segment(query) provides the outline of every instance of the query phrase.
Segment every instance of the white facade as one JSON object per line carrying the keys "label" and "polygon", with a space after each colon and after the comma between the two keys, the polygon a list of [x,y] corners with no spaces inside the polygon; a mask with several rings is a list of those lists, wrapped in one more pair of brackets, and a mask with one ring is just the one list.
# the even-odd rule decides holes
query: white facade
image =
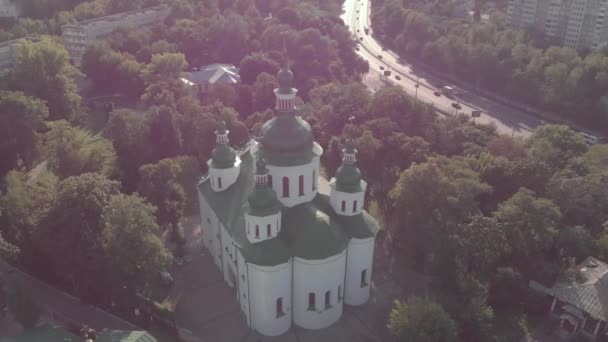
{"label": "white facade", "polygon": [[[273,136],[271,145],[257,144],[254,140],[238,153],[233,168],[214,169],[210,161],[209,174],[198,183],[200,215],[202,226],[202,243],[218,267],[226,284],[235,289],[235,296],[250,328],[266,336],[276,336],[287,332],[293,324],[306,329],[320,329],[332,325],[341,317],[344,304],[359,305],[366,303],[370,296],[375,236],[378,227],[363,209],[366,184],[361,178],[355,163],[356,150],[351,146],[344,162],[349,164],[349,173],[338,178],[360,187],[361,191],[351,193],[336,191],[334,178],[331,185],[319,176],[320,160],[323,150],[317,143],[310,144],[310,128],[293,116],[295,111],[294,90],[289,94],[290,73],[283,72],[278,78],[281,90],[276,92],[284,125],[297,125],[298,141],[305,142],[290,150],[287,155],[295,149],[298,156],[306,156],[302,149],[312,148],[313,159],[300,165],[292,160],[284,164],[295,166],[278,166],[261,159],[265,156],[264,146],[280,146],[284,138],[280,134]],[[218,153],[212,158],[224,164],[235,154]],[[222,125],[216,144],[225,144],[229,141]],[[342,200],[349,212],[340,212]],[[275,155],[281,162],[280,148],[276,148]],[[218,177],[222,177],[222,187],[218,186]],[[224,145],[221,151],[227,152]]]}
{"label": "white facade", "polygon": [[241,161],[238,155],[233,167],[227,168],[213,168],[211,161],[208,161],[209,175],[211,185],[214,191],[223,191],[229,188],[237,179],[239,175]]}
{"label": "white facade", "polygon": [[[264,335],[271,336],[276,336],[284,333],[289,330],[292,320],[291,300],[292,292],[292,261],[277,266],[269,267],[259,266],[252,264],[248,264],[247,269],[249,273],[249,292],[255,294],[250,298],[251,312],[251,318],[250,327]],[[281,305],[281,311],[278,312],[277,307]]]}
{"label": "white facade", "polygon": [[[339,255],[323,260],[306,260],[299,258],[295,258],[294,262],[293,275],[294,298],[293,299],[294,323],[299,326],[308,329],[317,329],[324,328],[336,322],[341,317],[342,311],[343,299],[338,297],[338,290],[343,291],[345,278],[346,254],[346,250]],[[327,305],[326,297],[329,292],[329,305]],[[314,301],[310,299],[311,294],[314,295]],[[312,302],[315,305],[308,305]]]}
{"label": "white facade", "polygon": [[21,9],[18,4],[19,4],[19,0],[0,0],[0,18],[4,17],[5,18],[12,18],[19,17],[21,13]]}
{"label": "white facade", "polygon": [[372,275],[374,247],[375,238],[369,238],[367,239],[351,239],[348,248],[348,255],[346,269],[346,277],[344,297],[346,304],[356,306],[366,303],[369,299]]}
{"label": "white facade", "polygon": [[267,165],[271,179],[271,186],[275,191],[280,202],[287,207],[292,207],[299,204],[311,201],[316,195],[318,187],[318,179],[320,164],[320,156],[322,153],[322,148],[317,144],[318,148],[318,152],[309,164],[294,166],[279,166]]}

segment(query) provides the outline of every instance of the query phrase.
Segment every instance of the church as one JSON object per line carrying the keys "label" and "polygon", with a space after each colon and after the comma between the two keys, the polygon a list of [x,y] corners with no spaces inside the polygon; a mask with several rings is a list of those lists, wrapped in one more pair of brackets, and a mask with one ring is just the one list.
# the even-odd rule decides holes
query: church
{"label": "church", "polygon": [[276,74],[280,86],[274,90],[276,98],[275,117],[263,124],[261,138],[251,140],[243,149],[235,150],[229,143],[229,133],[224,122],[218,124],[216,145],[208,162],[208,172],[197,183],[202,229],[202,243],[223,275],[224,281],[235,290],[236,297],[249,327],[263,335],[274,336],[287,332],[293,324],[306,329],[319,329],[329,326],[341,318],[344,304],[355,306],[367,303],[370,294],[375,237],[379,229],[378,224],[364,209],[366,185],[356,164],[356,150],[352,140],[345,143],[342,164],[330,182],[320,176],[320,160],[323,150],[314,140],[310,125],[298,115],[292,71],[284,67]]}

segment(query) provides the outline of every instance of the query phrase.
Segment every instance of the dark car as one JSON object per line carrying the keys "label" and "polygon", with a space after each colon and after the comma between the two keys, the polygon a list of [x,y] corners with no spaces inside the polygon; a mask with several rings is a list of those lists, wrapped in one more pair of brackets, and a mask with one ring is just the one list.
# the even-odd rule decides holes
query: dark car
{"label": "dark car", "polygon": [[379,67],[381,68],[379,69],[384,70],[384,67],[382,66]]}
{"label": "dark car", "polygon": [[363,37],[360,37],[360,40],[363,41]]}
{"label": "dark car", "polygon": [[401,80],[401,77],[399,75],[395,75],[395,77],[397,80]]}
{"label": "dark car", "polygon": [[355,50],[358,51],[360,50],[360,47],[357,45],[355,45]]}
{"label": "dark car", "polygon": [[440,97],[441,95],[441,93],[440,92],[436,90],[436,91],[433,92],[435,96],[436,96]]}
{"label": "dark car", "polygon": [[452,102],[452,107],[457,108],[455,109],[460,109],[463,107],[458,103],[454,102],[453,104]]}
{"label": "dark car", "polygon": [[381,55],[376,56],[380,59],[384,58],[381,56],[383,55]]}

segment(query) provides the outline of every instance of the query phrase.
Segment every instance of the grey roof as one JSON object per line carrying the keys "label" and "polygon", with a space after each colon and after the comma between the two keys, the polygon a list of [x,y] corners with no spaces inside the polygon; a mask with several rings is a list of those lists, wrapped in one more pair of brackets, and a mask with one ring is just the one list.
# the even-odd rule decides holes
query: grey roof
{"label": "grey roof", "polygon": [[608,265],[605,263],[593,257],[589,257],[578,265],[579,273],[581,279],[574,282],[558,282],[552,287],[545,292],[557,298],[561,301],[569,304],[587,313],[593,318],[606,321],[608,316]]}
{"label": "grey roof", "polygon": [[312,202],[300,204],[291,208],[282,207],[282,215],[281,230],[278,236],[252,245],[246,238],[244,214],[249,210],[248,196],[254,188],[254,159],[247,148],[240,153],[241,161],[240,175],[235,183],[226,190],[219,192],[215,192],[211,189],[208,179],[204,178],[198,185],[199,190],[206,199],[219,219],[227,229],[239,247],[243,255],[248,262],[264,266],[271,266],[284,263],[294,256],[310,260],[320,260],[341,253],[346,247],[350,238],[356,238],[360,239],[374,237],[379,228],[375,220],[365,212],[354,216],[342,216],[336,214],[329,203],[329,187],[325,179],[319,177],[319,193]]}
{"label": "grey roof", "polygon": [[185,73],[184,79],[196,84],[202,84],[207,82],[213,84],[235,84],[240,83],[239,69],[233,65],[216,63],[203,67],[201,67],[199,71],[194,71]]}

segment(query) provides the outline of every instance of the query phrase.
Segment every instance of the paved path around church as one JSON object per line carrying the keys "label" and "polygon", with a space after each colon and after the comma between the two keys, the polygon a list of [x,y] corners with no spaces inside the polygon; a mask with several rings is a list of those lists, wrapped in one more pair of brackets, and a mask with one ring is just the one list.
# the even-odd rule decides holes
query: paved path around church
{"label": "paved path around church", "polygon": [[332,341],[367,342],[385,341],[387,336],[386,323],[393,299],[404,299],[413,294],[424,294],[428,282],[419,276],[402,270],[398,272],[405,280],[400,287],[389,275],[387,258],[379,243],[376,249],[372,297],[367,305],[359,307],[345,306],[343,316],[338,322],[327,328],[319,330],[310,330],[294,327],[286,334],[275,337],[265,337],[251,331],[247,326],[235,297],[235,291],[226,285],[211,258],[200,246],[200,227],[198,217],[188,217],[184,223],[188,244],[188,249],[193,260],[174,272],[175,284],[166,300],[175,306],[177,321],[179,326],[189,330],[202,342],[327,342]]}

